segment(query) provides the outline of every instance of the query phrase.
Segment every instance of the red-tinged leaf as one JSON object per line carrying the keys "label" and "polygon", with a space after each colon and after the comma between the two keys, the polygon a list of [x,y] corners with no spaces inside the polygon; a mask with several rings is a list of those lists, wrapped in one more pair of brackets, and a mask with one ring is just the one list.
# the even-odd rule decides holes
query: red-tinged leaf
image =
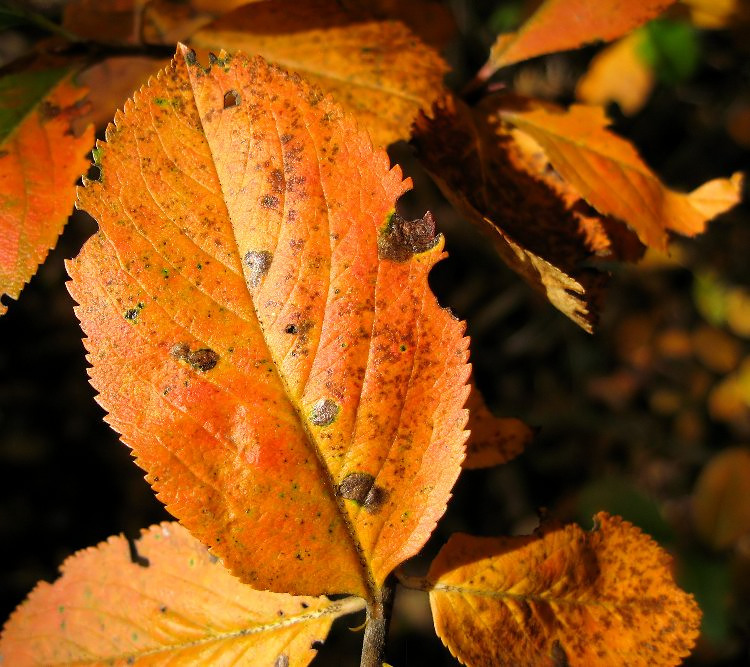
{"label": "red-tinged leaf", "polygon": [[434,236],[433,218],[408,222],[392,214],[396,200],[410,185],[344,113],[316,89],[260,59],[223,55],[206,70],[183,48],[171,66],[126,104],[98,150],[103,179],[80,190],[80,204],[99,221],[100,229],[69,268],[92,367],[90,374],[112,426],[121,433],[169,510],[222,557],[233,572],[256,587],[297,593],[348,592],[372,598],[392,568],[421,549],[443,511],[464,456],[468,364],[463,325],[438,305],[427,284],[427,273],[442,254],[442,238]]}
{"label": "red-tinged leaf", "polygon": [[690,651],[698,635],[700,612],[694,600],[675,585],[671,572],[671,558],[650,538],[621,518],[599,513],[594,531],[588,533],[574,525],[545,524],[531,537],[482,538],[461,534],[453,535],[432,564],[427,578],[436,632],[459,661],[470,666],[529,665],[587,667],[591,665],[647,667],[677,665]]}
{"label": "red-tinged leaf", "polygon": [[520,454],[533,438],[534,430],[517,418],[499,418],[494,416],[487,406],[482,395],[472,380],[470,393],[465,407],[469,410],[469,419],[467,424],[470,434],[466,444],[466,457],[463,463],[463,469],[475,469],[491,467],[506,463]]}
{"label": "red-tinged leaf", "polygon": [[421,160],[448,200],[469,220],[490,237],[503,260],[556,307],[588,332],[593,330],[606,276],[587,266],[593,255],[607,250],[610,234],[602,220],[581,209],[579,197],[565,192],[555,185],[525,146],[517,141],[515,136],[493,121],[495,101],[491,98],[475,109],[470,109],[457,100],[448,98],[434,107],[430,118],[422,114],[415,124],[413,140]]}
{"label": "red-tinged leaf", "polygon": [[54,584],[40,583],[6,623],[0,641],[0,663],[11,666],[79,664],[138,665],[222,665],[249,664],[269,667],[282,665],[304,667],[316,656],[318,642],[324,641],[335,617],[362,609],[363,602],[352,598],[335,601],[322,597],[306,597],[258,591],[236,580],[204,546],[177,523],[164,523],[146,530],[135,543],[135,555],[125,537],[113,537],[98,546],[75,553],[61,566],[61,576]]}
{"label": "red-tinged leaf", "polygon": [[[89,126],[77,137],[71,126],[85,111],[82,101],[87,91],[71,84],[72,70],[68,64],[50,68],[41,63],[26,71],[9,74],[0,79],[0,294],[16,299],[56,241],[69,217],[75,198],[75,182],[87,166],[86,156],[93,143],[93,128]],[[0,314],[6,313],[7,307],[0,302]]]}
{"label": "red-tinged leaf", "polygon": [[516,33],[500,35],[491,50],[490,58],[484,69],[484,75],[488,76],[497,69],[518,62],[549,53],[578,48],[595,41],[610,41],[625,34],[655,17],[665,10],[675,0],[565,0],[544,0],[535,12]]}
{"label": "red-tinged leaf", "polygon": [[442,80],[448,67],[435,50],[425,45],[400,21],[374,18],[360,8],[344,6],[336,0],[310,0],[303,3],[296,0],[278,0],[241,7],[196,33],[189,41],[193,47],[216,51],[223,49],[255,53],[291,71],[297,72],[332,95],[345,109],[356,116],[360,125],[367,129],[376,144],[386,145],[401,139],[408,139],[411,125],[420,108],[429,108],[444,90]]}
{"label": "red-tinged leaf", "polygon": [[666,188],[641,159],[632,144],[607,129],[609,122],[602,108],[575,105],[566,110],[525,100],[507,98],[507,106],[499,106],[498,116],[529,135],[542,147],[555,170],[590,204],[603,214],[611,216],[628,224],[644,244],[666,250],[669,230],[689,237],[701,233],[710,219],[730,208],[740,200],[742,177],[737,173],[730,179],[718,179],[702,186],[690,194],[682,194]]}
{"label": "red-tinged leaf", "polygon": [[84,119],[103,129],[113,118],[117,110],[122,108],[132,93],[146,83],[150,76],[155,76],[158,72],[169,64],[169,59],[159,60],[142,56],[125,56],[108,58],[96,63],[82,72],[77,77],[77,82],[89,89],[88,99],[91,109]]}

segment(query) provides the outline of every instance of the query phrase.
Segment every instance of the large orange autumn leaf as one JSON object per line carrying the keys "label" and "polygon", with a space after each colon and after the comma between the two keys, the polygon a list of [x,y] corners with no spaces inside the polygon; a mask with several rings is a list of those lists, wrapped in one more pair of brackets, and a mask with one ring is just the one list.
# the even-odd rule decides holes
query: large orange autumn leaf
{"label": "large orange autumn leaf", "polygon": [[427,274],[442,255],[443,238],[435,237],[432,216],[409,223],[393,213],[396,200],[410,185],[340,108],[311,86],[258,58],[223,55],[205,70],[183,46],[170,66],[126,104],[97,151],[102,177],[80,191],[80,204],[99,221],[100,229],[69,267],[92,368],[89,373],[112,426],[121,433],[166,507],[242,579],[256,587],[298,593],[348,592],[373,598],[390,570],[421,548],[444,510],[464,455],[468,366],[463,325],[438,305],[427,284]]}
{"label": "large orange autumn leaf", "polygon": [[412,122],[421,108],[428,109],[444,90],[442,80],[448,66],[433,48],[423,43],[402,21],[378,18],[369,13],[364,2],[343,4],[337,0],[276,0],[241,7],[195,33],[189,41],[192,46],[217,52],[222,48],[256,54],[299,74],[332,94],[346,110],[355,114],[360,124],[368,130],[375,144],[387,145],[401,139],[408,139]]}
{"label": "large orange autumn leaf", "polygon": [[491,54],[483,74],[487,76],[499,68],[534,57],[554,52],[578,48],[595,41],[609,41],[621,36],[658,15],[675,0],[563,0],[544,0],[529,19],[514,33],[500,35],[491,50]]}
{"label": "large orange autumn leaf", "polygon": [[5,624],[0,642],[0,663],[11,666],[75,664],[144,665],[205,664],[249,664],[264,666],[280,665],[304,667],[314,658],[335,617],[361,609],[363,603],[353,597],[334,602],[324,597],[297,597],[286,594],[256,591],[235,579],[205,547],[177,523],[164,523],[144,531],[135,544],[135,555],[125,537],[113,537],[98,546],[75,553],[61,567],[62,576],[53,584],[41,582]]}
{"label": "large orange autumn leaf", "polygon": [[[16,299],[58,238],[71,212],[75,197],[75,182],[87,166],[86,156],[93,142],[93,128],[89,126],[77,137],[72,130],[72,123],[83,114],[82,100],[87,91],[71,84],[72,68],[64,65],[53,66],[40,62],[24,72],[13,73],[0,78],[0,296],[6,295]],[[0,314],[5,313],[8,307],[0,302]]]}
{"label": "large orange autumn leaf", "polygon": [[543,525],[534,536],[485,538],[459,534],[452,536],[432,564],[427,577],[436,631],[453,655],[467,665],[565,665],[585,667],[591,665],[676,666],[688,654],[698,635],[700,613],[694,600],[675,586],[670,570],[671,558],[640,530],[619,518],[599,513],[594,531],[586,533],[576,525],[561,526],[554,523]]}

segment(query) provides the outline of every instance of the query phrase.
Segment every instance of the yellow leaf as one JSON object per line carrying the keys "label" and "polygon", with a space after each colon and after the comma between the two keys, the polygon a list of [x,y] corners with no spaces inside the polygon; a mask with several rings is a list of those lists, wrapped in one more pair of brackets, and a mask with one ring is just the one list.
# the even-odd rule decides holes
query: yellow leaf
{"label": "yellow leaf", "polygon": [[739,202],[743,177],[737,173],[730,179],[718,179],[705,184],[687,195],[666,188],[641,159],[630,143],[607,129],[609,122],[601,108],[575,105],[566,110],[527,101],[512,102],[497,111],[501,118],[529,135],[542,146],[553,166],[566,181],[576,189],[585,200],[600,212],[627,223],[637,234],[644,244],[661,249],[667,248],[668,230],[689,236],[701,233],[709,220]]}
{"label": "yellow leaf", "polygon": [[135,543],[135,554],[124,537],[113,537],[98,546],[80,551],[64,562],[60,577],[54,584],[40,583],[6,623],[0,641],[0,663],[10,666],[77,664],[142,665],[244,665],[304,667],[315,657],[319,644],[324,640],[335,617],[364,608],[363,601],[352,598],[335,601],[322,597],[306,597],[258,591],[237,581],[205,547],[176,522],[149,527]]}
{"label": "yellow leaf", "polygon": [[591,665],[645,667],[676,665],[688,654],[698,634],[700,612],[694,600],[675,586],[671,572],[671,558],[649,537],[622,519],[602,513],[595,516],[596,528],[588,533],[574,525],[545,524],[532,537],[482,538],[459,534],[452,536],[432,564],[427,579],[431,585],[430,598],[437,633],[453,655],[466,665],[485,666],[565,665],[587,667]]}
{"label": "yellow leaf", "polygon": [[694,520],[697,532],[705,542],[716,549],[725,549],[731,547],[744,535],[750,533],[750,453],[748,447],[736,447],[725,450],[713,458],[703,470],[696,484],[692,499]]}
{"label": "yellow leaf", "polygon": [[644,37],[643,31],[636,31],[604,49],[593,58],[586,72],[579,81],[576,90],[576,97],[584,103],[594,105],[605,105],[613,101],[617,103],[624,114],[629,116],[635,114],[643,107],[655,84],[654,70],[646,64],[639,54],[640,45]]}
{"label": "yellow leaf", "polygon": [[448,67],[435,50],[425,44],[400,21],[374,18],[357,7],[344,8],[337,0],[312,0],[302,3],[295,0],[277,0],[246,6],[228,14],[195,34],[190,42],[193,47],[217,52],[221,49],[258,54],[288,70],[296,72],[328,92],[368,130],[375,144],[385,145],[409,137],[411,125],[420,108],[428,108],[443,93],[442,79]]}

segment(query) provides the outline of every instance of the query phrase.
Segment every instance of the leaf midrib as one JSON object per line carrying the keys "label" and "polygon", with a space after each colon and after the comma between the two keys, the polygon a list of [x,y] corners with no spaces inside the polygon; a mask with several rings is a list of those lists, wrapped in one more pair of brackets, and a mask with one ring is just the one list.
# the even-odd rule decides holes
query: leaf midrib
{"label": "leaf midrib", "polygon": [[[208,637],[180,643],[166,644],[157,648],[113,655],[100,656],[88,659],[76,659],[75,664],[101,664],[102,659],[111,660],[126,660],[130,658],[139,659],[164,653],[169,653],[191,648],[229,641],[266,632],[272,632],[332,615],[336,617],[360,611],[365,605],[364,601],[359,598],[352,596],[341,600],[333,601],[326,607],[283,619],[279,621],[212,635]],[[66,661],[46,663],[52,667],[72,664]],[[36,636],[27,636],[27,640],[47,637],[44,635]]]}
{"label": "leaf midrib", "polygon": [[[260,320],[256,319],[262,335],[266,350],[273,363],[274,375],[282,387],[286,399],[294,411],[301,429],[306,436],[307,446],[314,454],[319,467],[329,495],[329,500],[334,503],[351,539],[350,545],[357,557],[361,570],[360,574],[362,583],[366,591],[367,599],[371,602],[377,598],[377,587],[373,573],[364,555],[364,550],[344,504],[344,500],[336,493],[336,484],[299,405],[292,398],[292,394],[285,379],[279,370],[276,359],[267,342],[266,335]],[[191,72],[185,63],[191,90],[203,135],[212,158],[212,165],[216,164],[213,148],[208,140],[203,123],[203,119],[198,108]],[[227,220],[234,226],[226,204],[227,199],[220,176],[216,172],[216,178],[222,193],[222,200],[225,206]],[[257,312],[254,299],[250,296],[257,318]],[[311,139],[314,147],[315,142]]]}

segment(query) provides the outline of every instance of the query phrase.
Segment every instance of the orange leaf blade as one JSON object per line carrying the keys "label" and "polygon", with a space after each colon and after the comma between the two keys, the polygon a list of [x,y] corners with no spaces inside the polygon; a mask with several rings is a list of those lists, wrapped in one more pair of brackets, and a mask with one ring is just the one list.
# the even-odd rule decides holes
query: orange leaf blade
{"label": "orange leaf blade", "polygon": [[566,181],[579,191],[581,196],[600,212],[625,222],[636,232],[643,243],[661,249],[666,249],[668,230],[689,236],[701,233],[709,220],[740,201],[742,178],[738,173],[730,179],[717,179],[706,184],[691,194],[681,194],[666,188],[641,159],[631,144],[607,129],[609,122],[601,108],[574,105],[567,110],[549,108],[529,103],[527,108],[502,108],[498,110],[500,117],[529,135],[544,149],[551,163]]}
{"label": "orange leaf blade", "polygon": [[545,0],[532,16],[526,21],[516,33],[500,35],[491,50],[491,54],[485,69],[487,76],[501,67],[549,53],[578,48],[595,41],[610,41],[645,23],[665,10],[675,0],[641,0],[635,1],[611,0]]}
{"label": "orange leaf blade", "polygon": [[136,542],[137,562],[133,560],[127,539],[115,536],[98,546],[75,553],[61,566],[61,576],[54,584],[40,583],[6,623],[0,641],[0,661],[13,666],[64,664],[235,664],[252,655],[253,664],[270,665],[282,663],[304,667],[317,655],[312,643],[324,641],[335,617],[358,610],[357,600],[347,599],[334,602],[322,597],[306,597],[257,591],[237,581],[204,546],[177,523],[164,523],[146,530]]}
{"label": "orange leaf blade", "polygon": [[670,557],[641,531],[620,518],[601,513],[596,516],[597,528],[588,534],[576,526],[543,525],[534,537],[480,538],[461,534],[453,535],[432,564],[427,578],[431,585],[430,598],[437,633],[453,654],[466,665],[567,664],[572,666],[603,665],[676,665],[688,654],[698,634],[700,612],[693,599],[675,586],[670,570]]}
{"label": "orange leaf blade", "polygon": [[310,594],[341,591],[372,597],[393,567],[421,549],[444,510],[463,457],[468,343],[460,323],[439,307],[427,284],[427,273],[441,256],[442,239],[434,236],[430,217],[410,223],[390,214],[408,184],[342,111],[316,89],[259,59],[222,55],[207,71],[184,49],[170,66],[130,101],[99,148],[102,179],[80,191],[81,205],[99,220],[101,230],[68,268],[92,366],[90,375],[110,423],[130,446],[166,507],[241,578],[259,588]]}
{"label": "orange leaf blade", "polygon": [[297,72],[332,95],[346,110],[356,116],[360,126],[367,129],[375,144],[384,146],[401,139],[408,139],[411,125],[420,108],[428,108],[440,95],[443,89],[442,79],[449,67],[434,49],[426,45],[400,21],[373,18],[359,8],[347,8],[335,0],[313,0],[302,3],[295,0],[280,0],[273,2],[262,2],[242,7],[196,33],[189,43],[197,48],[255,53],[291,71]]}
{"label": "orange leaf blade", "polygon": [[[23,287],[31,278],[56,242],[71,212],[75,196],[75,182],[87,165],[86,156],[93,142],[93,129],[90,125],[79,137],[74,135],[71,126],[83,113],[80,103],[87,91],[70,84],[71,72],[65,69],[42,71],[33,71],[7,76],[0,80],[0,244],[0,295],[17,299]],[[0,302],[0,314],[6,313],[7,307]],[[38,77],[45,77],[41,82],[31,80]]]}

